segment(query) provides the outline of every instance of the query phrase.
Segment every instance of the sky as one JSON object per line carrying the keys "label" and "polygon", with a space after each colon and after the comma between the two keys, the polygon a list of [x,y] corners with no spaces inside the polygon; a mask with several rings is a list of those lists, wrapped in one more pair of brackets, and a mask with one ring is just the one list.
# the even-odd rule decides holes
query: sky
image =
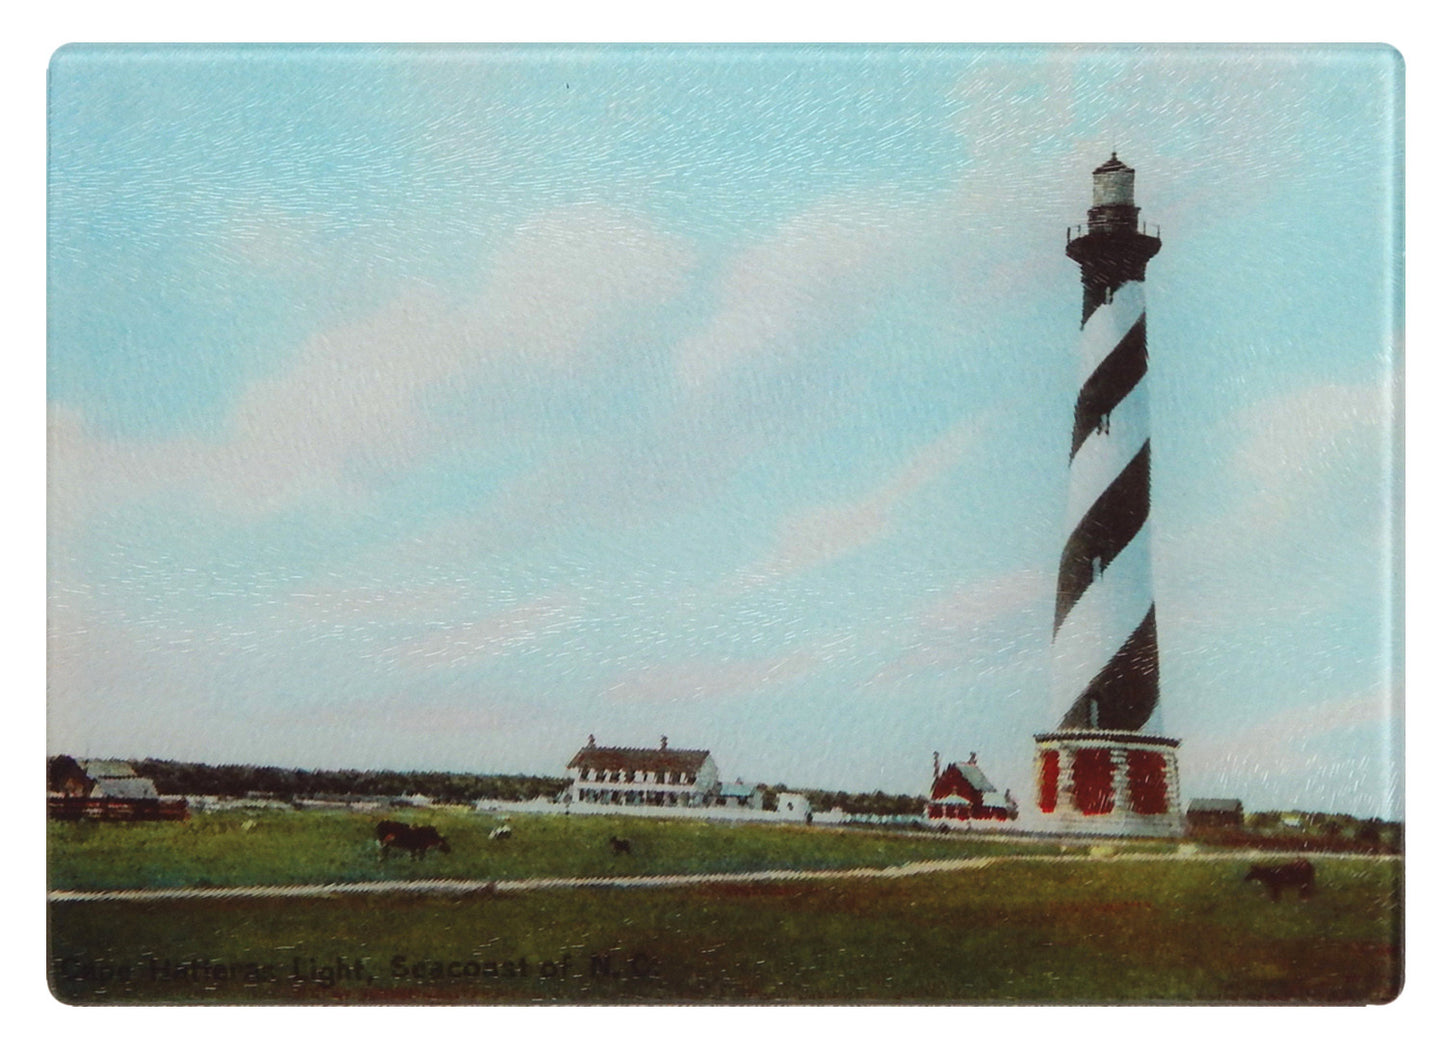
{"label": "sky", "polygon": [[56,753],[306,766],[558,774],[589,733],[608,744],[709,748],[725,777],[859,791],[926,792],[935,749],[950,761],[971,753],[1029,809],[1034,733],[1052,730],[1048,646],[1067,483],[1081,289],[1063,237],[1089,206],[1089,173],[1113,152],[1136,169],[1141,214],[1164,238],[1148,274],[1154,557],[1164,731],[1179,738],[1184,796],[1241,797],[1247,806],[1400,815],[1399,511],[1399,66],[1389,49],[211,49],[79,48],[61,50],[50,67],[48,338],[49,749]]}

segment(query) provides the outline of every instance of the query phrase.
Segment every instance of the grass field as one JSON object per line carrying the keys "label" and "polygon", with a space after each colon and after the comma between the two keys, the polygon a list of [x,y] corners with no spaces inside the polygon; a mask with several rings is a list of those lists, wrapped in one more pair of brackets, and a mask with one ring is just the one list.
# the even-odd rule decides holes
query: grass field
{"label": "grass field", "polygon": [[[600,816],[515,815],[508,821],[515,835],[505,842],[488,841],[496,818],[467,812],[400,811],[386,815],[406,822],[435,825],[450,840],[451,854],[430,853],[420,863],[398,853],[382,861],[373,835],[378,817],[339,811],[202,813],[183,823],[51,822],[48,834],[49,888],[77,890],[335,882],[417,878],[506,879],[539,876],[692,873],[790,868],[831,868],[873,866],[1001,852],[1057,852],[1057,848],[942,836],[910,836],[879,831],[807,829],[778,825],[750,825]],[[633,853],[618,857],[607,841],[613,834],[631,841]]]}
{"label": "grass field", "polygon": [[[489,821],[458,816],[452,856],[380,864],[373,846],[353,847],[350,838],[375,822],[342,814],[272,814],[246,832],[238,816],[198,817],[195,835],[180,824],[66,830],[52,835],[52,887],[101,887],[391,877],[471,877],[485,864],[496,877],[872,865],[979,852],[1009,853],[981,870],[896,879],[841,879],[759,884],[727,882],[682,889],[589,889],[450,897],[404,895],[153,903],[57,903],[50,906],[52,986],[59,997],[74,1002],[479,1002],[867,1002],[941,1003],[1275,1002],[1353,1003],[1389,1000],[1399,985],[1399,859],[1320,859],[1317,896],[1302,902],[1289,892],[1276,904],[1256,885],[1242,885],[1245,861],[1187,858],[1093,860],[1037,845],[1037,858],[1014,858],[1026,846],[860,832],[583,818],[513,817],[516,839],[502,848],[484,840]],[[636,858],[613,858],[604,841],[613,830],[635,842]],[[311,845],[323,833],[332,848]]]}

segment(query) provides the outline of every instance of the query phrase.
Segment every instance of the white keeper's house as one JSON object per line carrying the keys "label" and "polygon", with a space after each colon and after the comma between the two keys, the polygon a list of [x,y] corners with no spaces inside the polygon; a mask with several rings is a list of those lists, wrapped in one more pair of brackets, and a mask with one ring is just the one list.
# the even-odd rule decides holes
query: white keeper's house
{"label": "white keeper's house", "polygon": [[576,753],[565,769],[572,782],[565,793],[567,801],[582,803],[697,807],[717,804],[720,784],[717,766],[709,751],[670,749],[666,736],[662,736],[660,748],[598,747],[594,736],[589,735],[587,745]]}

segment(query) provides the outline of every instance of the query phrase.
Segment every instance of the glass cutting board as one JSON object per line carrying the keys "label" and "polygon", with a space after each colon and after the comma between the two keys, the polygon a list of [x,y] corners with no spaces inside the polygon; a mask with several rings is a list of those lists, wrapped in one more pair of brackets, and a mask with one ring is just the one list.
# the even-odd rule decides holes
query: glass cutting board
{"label": "glass cutting board", "polygon": [[1402,751],[1402,61],[1389,47],[749,47],[76,46],[52,57],[49,106],[49,463],[48,980],[65,1003],[1358,1004],[1393,1000],[1401,985]]}

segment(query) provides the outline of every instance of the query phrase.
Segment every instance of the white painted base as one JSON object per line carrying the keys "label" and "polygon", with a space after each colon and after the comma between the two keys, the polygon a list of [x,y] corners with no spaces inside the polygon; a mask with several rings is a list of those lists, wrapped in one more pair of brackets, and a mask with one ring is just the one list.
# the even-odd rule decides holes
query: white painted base
{"label": "white painted base", "polygon": [[1035,827],[1040,833],[1059,836],[1099,837],[1172,838],[1183,837],[1184,826],[1181,816],[1166,814],[1142,816],[1117,810],[1113,813],[1087,816],[1075,813],[1057,813],[1043,817]]}

